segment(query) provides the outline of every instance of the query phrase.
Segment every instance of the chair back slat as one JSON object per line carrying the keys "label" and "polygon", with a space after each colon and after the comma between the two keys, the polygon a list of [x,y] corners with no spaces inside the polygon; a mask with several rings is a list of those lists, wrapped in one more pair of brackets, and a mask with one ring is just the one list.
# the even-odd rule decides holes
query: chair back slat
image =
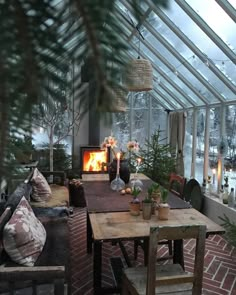
{"label": "chair back slat", "polygon": [[[206,230],[206,226],[202,225],[191,225],[187,226],[169,226],[151,227],[150,230],[149,249],[149,253],[147,271],[147,276],[146,295],[150,295],[155,294],[155,288],[157,285],[168,284],[179,284],[183,283],[192,282],[193,284],[193,294],[201,294],[203,273],[204,257],[205,246]],[[185,273],[181,274],[181,279],[177,280],[178,274],[176,278],[175,275],[167,276],[165,274],[160,278],[156,278],[156,262],[158,246],[158,242],[164,238],[173,240],[178,239],[196,239],[195,257],[194,266],[194,271],[192,275]]]}
{"label": "chair back slat", "polygon": [[168,239],[169,240],[189,239],[193,238],[195,239],[198,237],[199,233],[199,225],[180,226],[176,226],[176,225],[166,227],[166,226],[151,227],[150,232],[153,231],[155,231],[158,236],[158,240]]}

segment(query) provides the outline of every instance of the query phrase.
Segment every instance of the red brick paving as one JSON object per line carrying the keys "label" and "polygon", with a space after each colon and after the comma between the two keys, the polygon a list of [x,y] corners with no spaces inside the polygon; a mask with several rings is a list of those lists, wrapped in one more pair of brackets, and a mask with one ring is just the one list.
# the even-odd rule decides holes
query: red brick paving
{"label": "red brick paving", "polygon": [[[217,235],[208,238],[206,242],[206,247],[204,269],[203,291],[203,295],[236,295],[236,262],[234,249],[230,246],[227,243],[221,236]],[[72,284],[72,295],[93,295],[93,279],[92,272],[93,264],[92,255],[86,253],[86,209],[82,208],[74,208],[74,213],[69,222],[70,226],[71,244],[71,262]],[[111,286],[115,284],[113,273],[111,269],[109,257],[121,257],[123,261],[119,246],[112,246],[111,243],[104,243],[103,248],[103,286]],[[193,253],[194,245],[193,241],[190,241],[185,244],[185,263],[187,271],[191,271],[193,266]],[[130,242],[126,242],[126,248],[128,253],[132,258],[133,252],[133,244]],[[139,256],[136,264],[143,264],[142,250],[139,250]],[[162,248],[161,251],[162,255],[168,254],[167,249]]]}

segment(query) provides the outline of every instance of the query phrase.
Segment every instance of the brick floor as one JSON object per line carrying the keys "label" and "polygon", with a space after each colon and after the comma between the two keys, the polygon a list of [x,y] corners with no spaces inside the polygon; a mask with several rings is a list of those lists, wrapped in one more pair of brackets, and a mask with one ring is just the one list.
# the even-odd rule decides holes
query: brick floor
{"label": "brick floor", "polygon": [[[205,260],[204,267],[203,295],[215,295],[219,294],[226,295],[236,295],[236,258],[234,250],[221,236],[217,235],[208,238],[206,242]],[[71,246],[71,259],[72,281],[72,295],[93,295],[93,283],[92,268],[93,266],[92,255],[87,254],[86,249],[86,210],[83,208],[74,208],[74,213],[69,222],[70,226]],[[102,278],[103,282],[103,286],[112,286],[116,283],[114,277],[110,263],[110,257],[119,257],[123,260],[120,250],[118,246],[112,246],[111,243],[104,243],[103,248],[103,274]],[[185,265],[187,271],[191,271],[193,264],[193,255],[194,245],[193,241],[190,241],[185,244]],[[132,258],[133,253],[133,245],[130,241],[125,244],[128,254]],[[139,254],[138,261],[134,262],[138,265],[143,263],[142,251],[139,249]],[[162,248],[160,252],[164,255],[168,250]]]}

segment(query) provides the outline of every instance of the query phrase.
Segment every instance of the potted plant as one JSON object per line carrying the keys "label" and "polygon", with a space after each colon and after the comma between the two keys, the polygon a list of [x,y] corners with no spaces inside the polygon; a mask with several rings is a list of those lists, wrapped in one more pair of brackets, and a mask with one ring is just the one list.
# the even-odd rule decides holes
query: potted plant
{"label": "potted plant", "polygon": [[152,183],[150,187],[148,189],[148,194],[151,199],[152,199],[152,214],[155,214],[156,206],[160,203],[161,197],[160,185],[159,184],[154,182],[155,183]]}
{"label": "potted plant", "polygon": [[161,195],[160,186],[158,183],[154,182],[148,189],[148,192],[151,197],[153,200],[154,202],[155,200],[156,204],[159,204],[161,199]]}
{"label": "potted plant", "polygon": [[162,191],[161,198],[161,202],[158,206],[158,219],[163,220],[168,220],[169,210],[170,212],[170,207],[168,203],[167,204],[168,195],[168,191],[167,189],[163,189]]}
{"label": "potted plant", "polygon": [[151,219],[153,204],[153,201],[149,193],[148,193],[145,198],[142,202],[142,207],[143,219],[147,220]]}
{"label": "potted plant", "polygon": [[138,197],[138,196],[141,191],[139,187],[134,186],[132,189],[131,193],[133,197],[133,199],[130,203],[130,214],[136,216],[138,216],[140,213],[140,201]]}

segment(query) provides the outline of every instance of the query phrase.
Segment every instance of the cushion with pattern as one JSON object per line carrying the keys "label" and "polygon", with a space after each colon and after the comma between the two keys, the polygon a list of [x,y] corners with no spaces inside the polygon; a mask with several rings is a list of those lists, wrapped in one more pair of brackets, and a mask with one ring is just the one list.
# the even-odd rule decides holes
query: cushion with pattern
{"label": "cushion with pattern", "polygon": [[47,181],[40,171],[36,168],[35,168],[31,179],[32,187],[32,193],[31,197],[33,200],[34,201],[38,202],[47,201],[50,199],[51,195],[51,189]]}
{"label": "cushion with pattern", "polygon": [[21,200],[12,215],[10,219],[5,226],[3,230],[3,243],[5,250],[13,261],[19,264],[27,266],[33,266],[43,249],[46,239],[46,231],[44,227],[40,221],[36,217],[30,205],[23,195]]}

